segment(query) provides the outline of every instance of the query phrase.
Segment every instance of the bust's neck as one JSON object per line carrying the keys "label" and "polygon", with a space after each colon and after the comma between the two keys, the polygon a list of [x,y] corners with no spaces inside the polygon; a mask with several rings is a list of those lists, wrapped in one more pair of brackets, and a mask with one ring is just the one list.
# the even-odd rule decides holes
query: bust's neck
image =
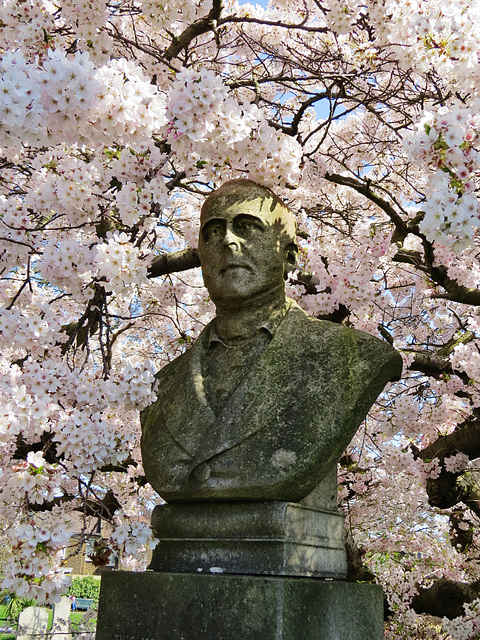
{"label": "bust's neck", "polygon": [[219,335],[226,340],[244,339],[253,336],[257,331],[271,316],[274,311],[281,309],[286,305],[286,298],[284,285],[282,284],[277,288],[270,290],[244,302],[223,304],[219,302],[215,303],[216,309],[216,329]]}

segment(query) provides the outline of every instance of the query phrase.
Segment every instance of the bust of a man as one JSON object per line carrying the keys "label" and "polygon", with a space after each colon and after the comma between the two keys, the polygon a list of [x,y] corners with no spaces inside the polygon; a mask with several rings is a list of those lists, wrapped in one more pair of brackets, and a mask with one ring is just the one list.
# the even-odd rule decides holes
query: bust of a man
{"label": "bust of a man", "polygon": [[147,480],[166,501],[273,500],[297,502],[307,497],[328,475],[387,382],[400,376],[402,365],[401,356],[384,341],[354,329],[308,316],[296,303],[286,297],[284,283],[289,271],[295,266],[297,254],[295,218],[274,192],[249,180],[231,180],[210,195],[202,207],[198,248],[204,281],[217,312],[190,349],[158,372],[158,400],[142,413],[142,454]]}

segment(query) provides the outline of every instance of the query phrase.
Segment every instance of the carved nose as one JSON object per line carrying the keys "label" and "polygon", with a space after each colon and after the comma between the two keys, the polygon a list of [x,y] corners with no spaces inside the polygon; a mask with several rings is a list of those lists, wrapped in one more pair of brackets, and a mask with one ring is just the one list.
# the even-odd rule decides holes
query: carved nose
{"label": "carved nose", "polygon": [[229,246],[239,248],[240,246],[239,238],[231,230],[227,228],[223,241],[224,246]]}

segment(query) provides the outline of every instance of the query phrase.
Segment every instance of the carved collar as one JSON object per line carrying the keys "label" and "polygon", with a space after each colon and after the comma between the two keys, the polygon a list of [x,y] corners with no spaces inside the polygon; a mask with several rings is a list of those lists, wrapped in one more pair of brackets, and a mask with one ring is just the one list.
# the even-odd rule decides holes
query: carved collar
{"label": "carved collar", "polygon": [[[280,308],[274,310],[267,320],[258,327],[258,331],[266,331],[271,340],[280,323],[294,302],[292,299],[287,298],[285,304]],[[256,334],[243,339],[231,340],[226,340],[217,333],[215,319],[211,324],[208,339],[208,347],[211,348],[216,343],[220,343],[229,348],[241,345],[256,337]]]}

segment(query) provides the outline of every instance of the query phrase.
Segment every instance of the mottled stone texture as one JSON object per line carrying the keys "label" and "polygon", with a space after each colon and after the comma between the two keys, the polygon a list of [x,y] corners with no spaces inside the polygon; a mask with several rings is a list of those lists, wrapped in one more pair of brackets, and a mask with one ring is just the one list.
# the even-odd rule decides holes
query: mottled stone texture
{"label": "mottled stone texture", "polygon": [[177,574],[151,572],[145,573],[110,572],[103,573],[96,640],[380,640],[383,636],[383,600],[381,587],[316,579]]}
{"label": "mottled stone texture", "polygon": [[44,637],[47,631],[48,623],[48,611],[42,607],[32,606],[25,609],[19,614],[17,636],[18,640],[35,640],[36,637]]}
{"label": "mottled stone texture", "polygon": [[68,597],[63,596],[58,603],[53,604],[53,617],[51,633],[48,640],[71,640],[72,636],[69,632],[70,630],[70,617],[72,601]]}
{"label": "mottled stone texture", "polygon": [[150,569],[167,572],[216,573],[288,576],[307,576],[345,578],[347,569],[347,562],[344,541],[343,518],[340,514],[306,508],[294,503],[272,501],[256,503],[197,503],[156,506],[152,518],[152,528],[159,542],[154,552]]}
{"label": "mottled stone texture", "polygon": [[208,348],[209,326],[204,330],[191,348],[159,372],[158,400],[142,414],[142,455],[147,479],[166,501],[217,500],[277,500],[297,502],[306,497],[330,471],[349,442],[371,406],[388,381],[400,375],[402,364],[401,356],[385,342],[362,332],[336,324],[311,318],[294,303],[280,323],[271,340],[217,416],[207,402],[202,367]]}
{"label": "mottled stone texture", "polygon": [[192,347],[158,372],[158,400],[142,412],[142,456],[147,480],[168,504],[155,509],[152,524],[159,541],[149,572],[141,574],[103,573],[96,640],[379,640],[383,635],[383,601],[381,588],[321,579],[345,577],[346,559],[341,516],[336,512],[336,463],[386,383],[401,376],[402,357],[386,342],[354,329],[310,317],[294,302],[286,299],[284,280],[297,261],[295,217],[272,191],[246,180],[233,180],[211,194],[202,207],[198,248],[204,281],[216,309],[215,319],[204,329]]}
{"label": "mottled stone texture", "polygon": [[297,252],[295,219],[292,213],[273,192],[249,180],[231,180],[211,194],[202,206],[198,248],[204,281],[216,309],[216,317],[200,335],[192,347],[158,372],[158,400],[142,413],[142,456],[147,480],[167,502],[183,501],[276,500],[296,503],[306,498],[327,477],[387,382],[401,375],[402,357],[384,341],[357,330],[310,317],[294,302],[286,299],[284,279],[296,263]]}

